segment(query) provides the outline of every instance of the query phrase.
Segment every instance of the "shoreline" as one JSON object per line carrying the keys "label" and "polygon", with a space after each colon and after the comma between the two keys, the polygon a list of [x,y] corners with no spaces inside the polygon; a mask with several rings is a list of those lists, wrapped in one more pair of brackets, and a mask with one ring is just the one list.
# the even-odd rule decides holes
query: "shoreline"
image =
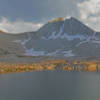
{"label": "shoreline", "polygon": [[70,71],[75,72],[73,71],[82,72],[99,72],[100,70],[100,61],[79,61],[73,60],[75,61],[61,60],[44,60],[44,61],[29,63],[22,63],[24,64],[20,63],[12,63],[0,62],[0,74],[16,73],[19,72],[27,72],[42,71],[50,71],[59,70],[66,71]]}

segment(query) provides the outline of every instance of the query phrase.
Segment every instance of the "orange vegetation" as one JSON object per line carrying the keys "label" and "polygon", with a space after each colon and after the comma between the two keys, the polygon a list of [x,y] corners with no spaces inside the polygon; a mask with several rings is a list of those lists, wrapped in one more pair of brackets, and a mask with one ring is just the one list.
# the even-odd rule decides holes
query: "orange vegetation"
{"label": "orange vegetation", "polygon": [[52,23],[60,21],[62,21],[66,20],[62,17],[58,18],[57,18],[48,22]]}
{"label": "orange vegetation", "polygon": [[0,32],[5,33],[7,33],[2,30],[0,30]]}
{"label": "orange vegetation", "polygon": [[6,63],[0,63],[0,73],[7,73],[22,72],[32,71],[36,71],[51,70],[49,71],[57,70],[72,71],[84,71],[82,72],[87,71],[88,73],[88,71],[92,72],[96,71],[100,71],[100,62],[98,61],[75,61],[59,60],[50,60],[46,61],[42,61],[37,63],[25,64],[16,64],[12,63],[14,64]]}

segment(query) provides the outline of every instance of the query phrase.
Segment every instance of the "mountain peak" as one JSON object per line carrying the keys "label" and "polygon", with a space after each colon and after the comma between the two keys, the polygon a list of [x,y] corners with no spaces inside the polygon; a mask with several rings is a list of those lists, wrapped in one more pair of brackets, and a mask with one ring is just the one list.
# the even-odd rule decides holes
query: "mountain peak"
{"label": "mountain peak", "polygon": [[93,30],[87,26],[85,25],[80,21],[73,17],[67,18],[65,19],[61,17],[59,18],[55,18],[57,19],[52,20],[48,23],[46,24],[38,30],[38,34],[39,32],[40,36],[44,36],[48,37],[52,34],[53,34],[52,37],[58,37],[64,34],[70,35],[74,35],[79,34],[86,36],[92,35],[94,32],[94,30]]}
{"label": "mountain peak", "polygon": [[49,21],[49,23],[62,22],[63,22],[67,20],[71,21],[75,21],[79,22],[76,18],[72,17],[62,18],[64,17],[60,17],[53,19]]}
{"label": "mountain peak", "polygon": [[70,18],[66,18],[65,21],[71,21],[83,23],[81,22],[74,17],[68,17]]}

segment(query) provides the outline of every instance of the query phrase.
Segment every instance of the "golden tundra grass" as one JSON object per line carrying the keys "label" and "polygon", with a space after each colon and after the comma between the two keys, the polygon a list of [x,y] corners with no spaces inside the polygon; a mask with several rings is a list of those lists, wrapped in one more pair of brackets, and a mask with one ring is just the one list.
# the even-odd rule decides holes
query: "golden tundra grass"
{"label": "golden tundra grass", "polygon": [[50,60],[48,61],[42,61],[37,63],[25,64],[20,64],[16,63],[18,64],[12,63],[13,64],[7,63],[5,63],[1,62],[0,65],[0,73],[3,74],[9,73],[22,72],[37,71],[49,70],[50,71],[57,70],[72,71],[91,72],[100,71],[100,61],[75,61],[59,60]]}

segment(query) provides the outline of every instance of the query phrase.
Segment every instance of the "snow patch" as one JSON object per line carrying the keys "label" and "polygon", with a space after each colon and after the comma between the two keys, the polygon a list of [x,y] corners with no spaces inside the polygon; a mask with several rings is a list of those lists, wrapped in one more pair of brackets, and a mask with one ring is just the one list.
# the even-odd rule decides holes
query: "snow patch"
{"label": "snow patch", "polygon": [[26,43],[31,40],[31,37],[26,40],[22,41],[21,42],[21,43],[24,47]]}
{"label": "snow patch", "polygon": [[59,38],[60,39],[69,39],[67,40],[71,41],[75,39],[85,40],[87,38],[85,36],[77,34],[78,35],[69,35],[66,33],[65,32],[62,36],[62,30],[60,30],[59,34],[56,35],[56,32],[54,32],[51,34],[52,35],[47,38],[43,36],[42,39],[45,40],[52,40],[50,39],[54,40]]}
{"label": "snow patch", "polygon": [[92,39],[97,40],[96,33],[95,31],[92,37]]}
{"label": "snow patch", "polygon": [[53,56],[62,55],[66,57],[70,57],[75,55],[74,54],[73,55],[72,50],[66,51],[62,51],[58,50],[48,53],[47,52],[47,51],[34,50],[33,48],[31,49],[27,49],[25,55],[28,56]]}
{"label": "snow patch", "polygon": [[20,40],[16,40],[12,42],[20,43],[24,48],[26,48],[25,45],[27,42],[31,40],[31,37],[27,38],[29,39]]}
{"label": "snow patch", "polygon": [[91,38],[91,36],[89,37],[84,41],[82,41],[76,45],[76,47],[80,46],[82,44],[95,41],[96,40],[98,39],[95,37],[95,32]]}
{"label": "snow patch", "polygon": [[36,51],[32,48],[33,49],[27,49],[25,55],[28,56],[41,56],[45,55],[45,51]]}
{"label": "snow patch", "polygon": [[71,19],[73,17],[69,16],[66,16],[66,19]]}
{"label": "snow patch", "polygon": [[67,51],[63,51],[57,50],[53,52],[47,54],[47,56],[51,56],[64,55],[66,57],[70,57],[75,55],[72,53],[72,50]]}
{"label": "snow patch", "polygon": [[76,47],[78,47],[83,44],[86,43],[90,42],[86,40],[87,41],[83,41],[77,44]]}
{"label": "snow patch", "polygon": [[46,39],[48,40],[53,39],[57,39],[59,37],[56,35],[56,31],[52,33],[53,34]]}
{"label": "snow patch", "polygon": [[41,39],[46,40],[48,40],[46,37],[42,36]]}
{"label": "snow patch", "polygon": [[69,57],[74,56],[74,53],[73,55],[72,50],[68,50],[70,51],[63,51],[65,57]]}
{"label": "snow patch", "polygon": [[85,40],[87,41],[83,41],[77,44],[76,47],[78,47],[83,44],[86,43],[90,43],[88,42],[93,43],[100,44],[100,41],[93,40],[89,41],[91,40]]}
{"label": "snow patch", "polygon": [[79,39],[82,40],[86,39],[86,37],[82,35],[76,34],[78,35],[69,35],[66,33],[64,33],[61,37],[61,39],[68,39],[70,41],[75,39]]}
{"label": "snow patch", "polygon": [[49,53],[45,54],[48,56],[56,56],[59,51],[60,50],[56,50],[56,51]]}
{"label": "snow patch", "polygon": [[95,43],[100,44],[100,41],[92,41],[92,43]]}
{"label": "snow patch", "polygon": [[18,43],[21,43],[21,40],[16,40],[12,42]]}

